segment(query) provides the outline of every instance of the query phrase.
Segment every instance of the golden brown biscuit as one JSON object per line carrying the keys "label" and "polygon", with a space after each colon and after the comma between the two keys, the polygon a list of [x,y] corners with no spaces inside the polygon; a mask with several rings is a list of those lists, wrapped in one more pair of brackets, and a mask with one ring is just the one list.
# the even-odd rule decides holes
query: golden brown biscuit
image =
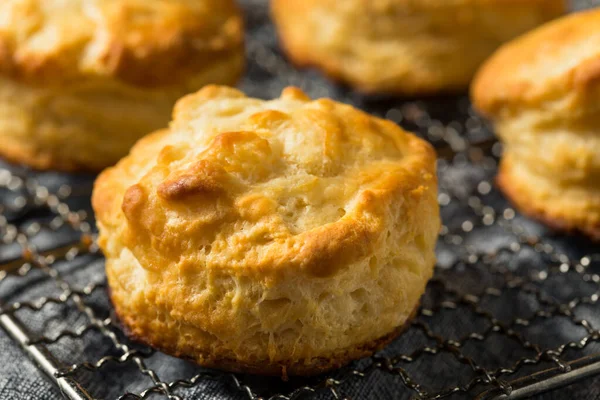
{"label": "golden brown biscuit", "polygon": [[107,258],[107,274],[116,311],[133,336],[174,355],[186,357],[206,366],[260,374],[309,375],[335,368],[368,354],[391,340],[414,312],[435,264],[434,248],[440,223],[436,194],[435,155],[429,144],[406,132],[392,122],[372,117],[350,106],[327,99],[311,100],[297,88],[285,89],[280,98],[270,101],[249,98],[233,88],[210,86],[177,102],[170,128],[145,137],[134,146],[129,156],[102,173],[96,182],[92,199],[100,231],[99,243]]}
{"label": "golden brown biscuit", "polygon": [[175,101],[184,94],[197,90],[207,83],[233,84],[241,74],[244,62],[242,18],[233,0],[61,0],[7,0],[0,2],[0,145],[0,154],[8,159],[38,168],[53,168],[65,170],[99,170],[118,161],[141,136],[167,125]]}
{"label": "golden brown biscuit", "polygon": [[568,231],[579,230],[600,241],[600,115],[598,111],[600,104],[600,9],[571,15],[545,25],[502,47],[479,71],[472,88],[472,97],[476,107],[493,120],[497,133],[505,145],[498,181],[503,190],[519,209],[546,222],[551,226]]}
{"label": "golden brown biscuit", "polygon": [[272,0],[272,12],[283,46],[294,63],[301,66],[317,66],[333,77],[350,84],[365,92],[391,93],[408,95],[460,90],[466,88],[479,65],[502,43],[565,12],[565,0],[306,0]]}

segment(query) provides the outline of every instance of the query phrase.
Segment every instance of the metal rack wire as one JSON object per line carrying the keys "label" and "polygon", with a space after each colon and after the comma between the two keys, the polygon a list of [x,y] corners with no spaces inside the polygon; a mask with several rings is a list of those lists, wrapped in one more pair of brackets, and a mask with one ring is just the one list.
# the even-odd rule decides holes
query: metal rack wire
{"label": "metal rack wire", "polygon": [[194,398],[193,389],[209,384],[226,398],[267,399],[297,399],[306,395],[322,398],[365,398],[371,389],[387,388],[380,397],[428,399],[476,397],[481,400],[522,398],[600,372],[600,253],[582,238],[568,239],[554,236],[518,214],[494,188],[493,179],[501,149],[485,124],[471,109],[465,97],[403,101],[381,98],[365,98],[331,85],[313,72],[299,72],[287,64],[278,52],[264,8],[250,2],[248,13],[250,32],[248,43],[249,73],[242,88],[251,95],[271,98],[286,84],[298,85],[314,96],[330,96],[391,119],[429,139],[439,150],[440,203],[444,223],[440,236],[437,272],[429,285],[420,312],[406,333],[383,351],[327,376],[283,382],[274,379],[235,375],[199,368],[128,341],[111,314],[102,268],[102,258],[95,243],[94,223],[89,204],[92,178],[36,173],[8,166],[0,167],[0,325],[70,400],[116,397],[123,399],[143,399],[155,396],[171,399]]}

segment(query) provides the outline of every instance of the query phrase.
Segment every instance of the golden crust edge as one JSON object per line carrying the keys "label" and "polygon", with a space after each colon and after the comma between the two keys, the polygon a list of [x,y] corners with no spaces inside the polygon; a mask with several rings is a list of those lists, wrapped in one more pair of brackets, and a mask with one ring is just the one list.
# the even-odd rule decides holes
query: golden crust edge
{"label": "golden crust edge", "polygon": [[600,224],[589,224],[583,225],[562,216],[555,215],[539,204],[536,205],[532,204],[529,197],[520,195],[520,191],[511,182],[510,174],[506,170],[506,166],[502,167],[502,163],[496,179],[496,184],[504,194],[516,207],[522,213],[542,223],[554,231],[571,235],[576,234],[582,234],[595,242],[600,242]]}
{"label": "golden crust edge", "polygon": [[314,358],[309,362],[303,359],[277,362],[263,362],[251,363],[198,351],[198,356],[194,357],[179,350],[177,346],[162,340],[159,335],[145,334],[143,329],[135,323],[135,318],[127,316],[119,310],[119,306],[112,295],[112,292],[108,286],[109,297],[117,319],[124,333],[133,341],[151,347],[169,355],[187,360],[203,367],[238,373],[244,373],[267,376],[279,376],[286,381],[288,376],[313,376],[341,368],[356,360],[367,357],[384,348],[408,329],[417,315],[420,307],[420,301],[415,307],[404,323],[388,333],[376,339],[348,348],[336,351],[329,357],[323,356]]}
{"label": "golden crust edge", "polygon": [[88,173],[98,172],[101,168],[94,167],[82,164],[49,152],[40,152],[33,150],[30,146],[10,145],[5,143],[0,148],[0,157],[9,163],[29,168],[38,171],[54,170],[69,173],[79,172]]}
{"label": "golden crust edge", "polygon": [[[132,163],[131,154],[139,149],[143,149],[143,143],[153,143],[160,140],[160,138],[169,133],[168,127],[148,134],[138,140],[130,150],[129,154],[124,157],[116,164],[102,170],[95,180],[91,198],[92,207],[96,216],[96,220],[100,222],[111,218],[113,203],[115,202],[114,189],[122,186],[114,184],[119,180],[115,180],[114,176],[118,171],[118,167],[123,165],[127,166]],[[119,213],[121,211],[119,205]]]}

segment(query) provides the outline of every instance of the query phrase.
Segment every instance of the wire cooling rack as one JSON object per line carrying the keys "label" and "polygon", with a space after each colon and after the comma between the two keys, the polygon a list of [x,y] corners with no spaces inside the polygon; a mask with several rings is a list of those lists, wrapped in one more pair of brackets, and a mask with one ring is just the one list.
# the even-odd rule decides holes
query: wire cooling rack
{"label": "wire cooling rack", "polygon": [[0,325],[37,367],[59,387],[64,397],[77,400],[102,398],[141,399],[156,397],[172,399],[210,398],[279,400],[304,398],[335,399],[389,398],[406,399],[476,398],[482,400],[523,398],[600,372],[600,252],[583,238],[552,235],[514,210],[495,189],[493,181],[501,148],[484,122],[475,114],[465,96],[420,100],[402,100],[361,96],[329,83],[315,72],[298,72],[280,55],[264,2],[247,1],[249,72],[241,87],[250,95],[266,98],[276,96],[285,85],[298,85],[314,97],[326,96],[349,102],[376,115],[389,118],[429,140],[439,150],[439,200],[443,221],[438,248],[438,264],[417,317],[399,339],[377,354],[328,375],[282,382],[278,379],[229,374],[201,368],[128,341],[115,319],[107,297],[102,258],[95,243],[96,232],[89,202],[93,177],[33,172],[4,164],[0,165]]}

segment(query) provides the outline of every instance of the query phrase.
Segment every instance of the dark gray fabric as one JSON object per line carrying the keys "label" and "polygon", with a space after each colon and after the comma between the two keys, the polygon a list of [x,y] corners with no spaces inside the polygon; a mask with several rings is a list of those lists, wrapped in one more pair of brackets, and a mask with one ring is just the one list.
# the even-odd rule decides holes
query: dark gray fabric
{"label": "dark gray fabric", "polygon": [[[565,342],[576,342],[585,336],[585,330],[567,318],[558,316],[550,304],[587,296],[599,289],[596,283],[583,281],[579,275],[570,273],[560,274],[548,272],[548,260],[526,246],[514,254],[499,254],[493,265],[507,269],[502,274],[490,272],[490,266],[478,263],[468,265],[455,263],[464,247],[442,241],[438,247],[439,265],[435,281],[429,287],[422,306],[432,309],[457,300],[452,294],[453,288],[463,293],[480,294],[483,287],[503,288],[500,297],[482,296],[478,305],[506,324],[518,317],[534,321],[528,326],[515,326],[514,330],[543,350],[554,348]],[[468,100],[462,96],[417,101],[366,97],[332,84],[315,71],[298,71],[285,62],[278,49],[273,27],[269,22],[265,1],[247,0],[243,2],[247,18],[248,72],[240,87],[250,95],[265,98],[275,97],[287,85],[299,85],[313,97],[327,96],[348,102],[375,114],[397,120],[406,127],[432,139],[435,135],[425,135],[435,121],[460,128],[468,117]],[[445,339],[459,339],[472,332],[486,332],[491,322],[466,305],[459,305],[457,310],[445,309],[435,312],[433,317],[422,315],[417,318],[432,330],[429,336],[415,326],[378,355],[385,357],[411,354],[424,346],[435,347],[436,334]],[[63,398],[56,386],[42,375],[7,335],[0,330],[0,400],[58,399]],[[477,375],[447,350],[435,355],[425,353],[413,354],[416,362],[399,364],[415,382],[431,392],[466,383]],[[114,399],[128,391],[138,393],[152,386],[152,381],[130,362],[123,364],[108,363],[95,372],[81,372],[74,375],[96,398]],[[504,334],[489,333],[483,342],[464,340],[460,352],[488,370],[510,366],[523,357],[533,357],[536,353]],[[66,329],[75,330],[87,324],[87,318],[70,303],[57,305],[51,304],[38,311],[21,310],[16,313],[35,337],[41,335],[53,339]],[[361,378],[351,378],[339,387],[338,394],[354,399],[409,399],[416,394],[404,385],[398,375],[377,369]],[[97,331],[89,331],[80,338],[63,338],[47,347],[64,366],[96,361],[107,355],[120,356],[108,339]],[[486,169],[456,162],[439,164],[441,192],[456,198],[474,193],[480,181],[490,182],[494,174],[494,168]],[[24,277],[9,277],[0,281],[0,301],[5,304],[61,294],[56,284],[40,271],[33,270]],[[89,222],[94,226],[88,199],[93,177],[27,173],[55,193],[66,182],[75,189],[67,202],[72,210],[87,209]],[[81,288],[93,282],[105,282],[102,258],[94,256],[81,256],[69,263],[59,262],[55,267],[74,288]],[[175,390],[186,399],[249,399],[236,385],[228,374],[220,374],[216,380],[204,379],[191,388]],[[165,382],[190,378],[202,370],[189,363],[157,352],[143,361]],[[517,216],[517,223],[524,226],[529,233],[543,235],[545,240],[575,258],[599,250],[581,238],[564,238],[545,231],[543,227]],[[289,394],[297,387],[322,383],[325,378],[295,379],[288,383],[269,378],[239,376],[240,381],[259,395]],[[491,251],[514,241],[514,236],[496,226],[488,227],[478,226],[469,234],[464,234],[465,243],[480,251]],[[590,378],[582,382],[535,398],[539,400],[569,399],[600,400],[600,378]],[[443,221],[451,232],[459,231],[462,224],[475,218],[469,208],[452,203],[442,208]],[[31,240],[41,249],[61,243],[68,243],[78,236],[70,228],[64,227],[54,232],[45,228]],[[533,283],[532,287],[550,298],[548,304],[526,291],[507,288],[507,276],[519,278],[547,272],[548,279]],[[24,211],[5,214],[11,222],[23,229],[32,224],[32,218],[49,221],[54,217],[46,210],[27,207]],[[101,287],[84,299],[100,318],[111,317],[111,309],[105,289]],[[574,312],[597,329],[600,325],[598,304],[577,307]],[[581,350],[569,350],[564,353],[564,362],[600,352],[600,344],[591,343]],[[12,259],[20,253],[17,244],[0,245],[0,263]],[[503,375],[502,379],[509,380],[556,364],[545,360],[539,366],[522,368],[514,375]],[[494,189],[484,197],[497,210],[503,210],[508,204]],[[469,140],[476,141],[491,137],[486,129],[471,129],[467,134]],[[11,204],[16,194],[0,188],[0,204]],[[361,371],[367,369],[374,360],[361,360],[350,367]],[[143,352],[148,351],[144,347],[128,342],[119,329],[114,329],[120,340]],[[485,387],[479,386],[467,394],[458,394],[451,399],[471,398]],[[552,318],[531,319],[539,310],[554,313]],[[332,393],[321,390],[313,399],[333,399]],[[335,378],[348,376],[347,369],[331,374]],[[579,7],[590,6],[591,2],[581,1]]]}

